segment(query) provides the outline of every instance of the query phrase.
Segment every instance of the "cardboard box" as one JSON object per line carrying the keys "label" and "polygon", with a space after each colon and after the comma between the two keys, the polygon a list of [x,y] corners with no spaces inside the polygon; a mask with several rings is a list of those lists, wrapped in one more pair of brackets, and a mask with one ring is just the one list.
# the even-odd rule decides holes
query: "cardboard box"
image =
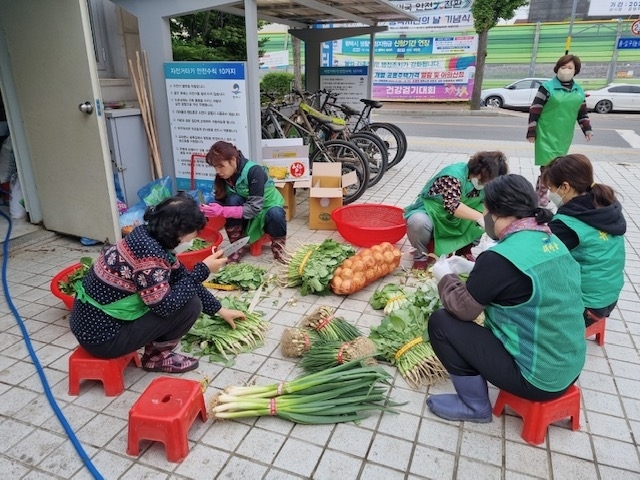
{"label": "cardboard box", "polygon": [[285,202],[284,209],[287,221],[289,221],[295,216],[296,210],[296,200],[294,184],[291,182],[284,183],[277,183],[276,187],[280,192],[284,198]]}
{"label": "cardboard box", "polygon": [[302,139],[298,138],[294,139],[270,139],[262,140],[262,163],[267,167],[269,174],[276,182],[289,181],[302,181],[310,179],[310,175],[308,145],[304,145]]}
{"label": "cardboard box", "polygon": [[351,172],[342,176],[342,165],[339,163],[314,163],[311,183],[309,203],[309,228],[320,230],[337,230],[335,223],[331,218],[331,213],[336,209],[343,205],[343,188],[356,183],[357,181],[357,176],[356,172]]}

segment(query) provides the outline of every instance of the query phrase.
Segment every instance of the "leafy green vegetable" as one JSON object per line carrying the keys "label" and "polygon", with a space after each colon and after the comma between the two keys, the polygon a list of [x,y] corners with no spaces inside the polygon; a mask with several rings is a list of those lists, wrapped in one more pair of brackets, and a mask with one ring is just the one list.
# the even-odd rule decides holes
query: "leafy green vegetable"
{"label": "leafy green vegetable", "polygon": [[262,284],[266,270],[262,268],[250,264],[240,263],[234,263],[226,265],[210,278],[210,282],[226,285],[231,285],[244,290],[255,290]]}
{"label": "leafy green vegetable", "polygon": [[70,273],[65,280],[58,281],[58,287],[61,292],[68,295],[74,296],[76,292],[75,291],[75,282],[83,279],[90,269],[93,263],[93,259],[90,257],[82,257],[80,260],[81,266],[80,268]]}
{"label": "leafy green vegetable", "polygon": [[386,306],[390,299],[397,296],[402,295],[406,297],[406,293],[404,289],[399,285],[394,283],[390,283],[385,285],[382,289],[376,290],[373,294],[370,300],[370,304],[373,309],[378,310],[382,309]]}
{"label": "leafy green vegetable", "polygon": [[197,237],[193,240],[192,244],[189,248],[184,251],[187,252],[191,252],[201,250],[212,246],[213,244],[210,242],[203,239]]}
{"label": "leafy green vegetable", "polygon": [[325,239],[311,255],[304,267],[301,278],[301,294],[306,295],[310,293],[325,294],[329,293],[329,283],[333,277],[333,273],[344,260],[354,255],[356,250],[350,245],[343,244],[331,239]]}

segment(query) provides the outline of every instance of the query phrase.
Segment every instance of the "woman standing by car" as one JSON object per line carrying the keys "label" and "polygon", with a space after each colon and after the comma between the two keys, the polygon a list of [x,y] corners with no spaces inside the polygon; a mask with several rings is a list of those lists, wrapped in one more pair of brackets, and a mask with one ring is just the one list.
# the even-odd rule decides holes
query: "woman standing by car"
{"label": "woman standing by car", "polygon": [[[572,142],[574,133],[574,122],[578,122],[587,141],[590,141],[593,135],[585,101],[585,94],[583,89],[573,78],[581,71],[581,62],[578,56],[572,55],[564,55],[556,63],[554,69],[555,77],[541,85],[529,109],[529,119],[526,139],[531,143],[535,143],[535,165],[540,166],[541,173],[546,165],[553,159],[567,154]],[[547,189],[538,176],[536,187],[540,206],[548,206]]]}

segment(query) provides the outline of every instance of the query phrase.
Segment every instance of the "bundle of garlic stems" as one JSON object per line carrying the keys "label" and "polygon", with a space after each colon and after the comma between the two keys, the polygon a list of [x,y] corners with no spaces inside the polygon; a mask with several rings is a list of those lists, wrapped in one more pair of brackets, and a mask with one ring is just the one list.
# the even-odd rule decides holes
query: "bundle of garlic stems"
{"label": "bundle of garlic stems", "polygon": [[303,356],[298,365],[307,373],[314,373],[349,362],[353,360],[362,359],[368,365],[376,365],[374,357],[377,352],[376,346],[368,337],[357,337],[356,339],[347,342],[337,341],[329,341],[314,343],[310,348]]}
{"label": "bundle of garlic stems", "polygon": [[367,412],[375,410],[395,413],[394,407],[402,405],[389,400],[387,390],[392,376],[379,366],[363,366],[361,361],[356,360],[313,374],[302,376],[288,382],[263,386],[228,387],[212,399],[210,406],[210,415],[217,419],[229,419],[262,416],[274,416],[302,424],[330,424],[361,420],[367,417]]}
{"label": "bundle of garlic stems", "polygon": [[349,341],[363,335],[355,326],[345,320],[334,315],[334,309],[327,306],[320,306],[316,310],[302,319],[302,327],[315,331],[322,340],[336,340]]}

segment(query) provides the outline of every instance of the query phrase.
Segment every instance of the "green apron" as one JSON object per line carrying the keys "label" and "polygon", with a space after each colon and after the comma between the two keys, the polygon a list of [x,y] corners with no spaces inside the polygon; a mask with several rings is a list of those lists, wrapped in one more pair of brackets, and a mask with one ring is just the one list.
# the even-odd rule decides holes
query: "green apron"
{"label": "green apron", "polygon": [[[254,218],[249,219],[246,231],[249,238],[249,244],[253,243],[263,236],[264,231],[265,219],[268,209],[274,206],[284,206],[284,199],[280,193],[276,188],[274,182],[267,174],[267,181],[264,188],[264,202],[262,210]],[[227,184],[226,189],[228,195],[235,193],[246,199],[249,197],[248,171],[258,164],[248,159],[235,185],[233,186]],[[265,167],[262,167],[266,171]]]}
{"label": "green apron", "polygon": [[553,79],[542,84],[549,93],[549,97],[543,108],[536,127],[535,150],[535,166],[545,166],[556,157],[566,155],[572,143],[576,123],[579,110],[585,99],[585,92],[574,80],[570,91],[565,88],[555,76]]}
{"label": "green apron", "polygon": [[74,285],[76,293],[76,299],[84,303],[88,303],[110,316],[119,320],[128,321],[136,320],[145,314],[150,311],[149,307],[144,303],[139,294],[133,294],[114,302],[104,305],[100,304],[88,295],[83,288],[82,281],[78,280]]}
{"label": "green apron", "polygon": [[434,225],[433,235],[435,255],[448,254],[466,246],[482,236],[483,230],[473,221],[458,218],[447,212],[444,208],[441,194],[433,196],[428,193],[434,182],[440,177],[449,176],[458,179],[462,187],[461,202],[467,206],[479,212],[483,209],[484,192],[481,190],[478,197],[466,197],[474,188],[468,177],[468,165],[464,163],[457,163],[446,167],[429,180],[414,203],[404,209],[404,215],[405,219],[417,211],[421,211],[428,214]]}

